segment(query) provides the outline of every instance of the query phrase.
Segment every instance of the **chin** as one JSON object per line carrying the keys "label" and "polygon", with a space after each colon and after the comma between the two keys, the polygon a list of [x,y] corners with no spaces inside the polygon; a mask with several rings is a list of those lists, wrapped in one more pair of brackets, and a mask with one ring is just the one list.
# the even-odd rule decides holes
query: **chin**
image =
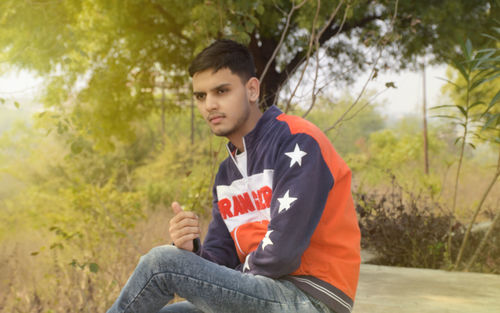
{"label": "chin", "polygon": [[233,130],[217,129],[212,129],[212,133],[217,136],[224,137],[226,137],[232,134],[233,132]]}

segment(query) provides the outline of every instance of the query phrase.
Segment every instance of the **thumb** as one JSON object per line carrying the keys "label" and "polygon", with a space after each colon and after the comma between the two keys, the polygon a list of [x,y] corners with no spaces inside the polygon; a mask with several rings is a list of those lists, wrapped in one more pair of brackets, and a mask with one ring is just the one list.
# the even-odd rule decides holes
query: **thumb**
{"label": "thumb", "polygon": [[172,206],[173,211],[176,215],[177,214],[183,211],[179,203],[175,201],[174,201],[171,206]]}

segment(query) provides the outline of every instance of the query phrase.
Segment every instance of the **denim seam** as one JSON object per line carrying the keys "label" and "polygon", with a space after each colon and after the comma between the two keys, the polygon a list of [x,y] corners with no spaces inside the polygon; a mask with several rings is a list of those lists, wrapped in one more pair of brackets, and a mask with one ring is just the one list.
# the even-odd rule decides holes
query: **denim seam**
{"label": "denim seam", "polygon": [[[184,277],[212,285],[224,290],[232,291],[241,295],[254,299],[265,302],[282,305],[282,303],[275,301],[270,300],[252,296],[237,290],[231,289],[226,288],[220,285],[213,283],[188,275],[180,273],[168,271],[158,272],[153,274],[144,286],[132,300],[125,308],[124,311],[126,311],[141,295],[155,277],[162,274],[169,275],[175,275]],[[299,302],[293,304],[304,304],[307,302]]]}

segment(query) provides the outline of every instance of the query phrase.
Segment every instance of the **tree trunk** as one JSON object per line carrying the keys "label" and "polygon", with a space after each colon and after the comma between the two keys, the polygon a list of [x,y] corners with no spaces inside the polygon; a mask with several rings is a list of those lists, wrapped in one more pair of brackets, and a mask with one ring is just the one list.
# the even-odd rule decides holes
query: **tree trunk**
{"label": "tree trunk", "polygon": [[191,145],[194,146],[194,133],[195,129],[194,124],[195,115],[194,110],[194,100],[192,96],[191,99],[191,135],[190,137],[191,141]]}
{"label": "tree trunk", "polygon": [[[279,91],[281,87],[296,71],[306,60],[307,49],[296,52],[287,64],[283,65],[281,71],[276,70],[276,59],[272,60],[270,65],[266,74],[261,82],[261,108],[265,110],[272,105],[276,103]],[[279,36],[271,37],[266,37],[262,34],[259,34],[257,39],[257,33],[253,33],[248,47],[254,59],[258,78],[260,76],[274,52],[279,43]],[[388,13],[379,15],[375,14],[362,17],[358,20],[350,20],[343,24],[341,28],[336,19],[332,20],[320,37],[318,41],[320,48],[332,38],[343,33],[347,33],[355,29],[362,28],[378,20],[384,19]]]}
{"label": "tree trunk", "polygon": [[424,150],[425,170],[425,174],[429,175],[429,165],[428,146],[428,140],[427,119],[427,113],[426,92],[426,78],[425,65],[425,61],[424,59],[423,66],[423,119],[423,128],[424,146]]}
{"label": "tree trunk", "polygon": [[165,102],[165,97],[166,99],[165,92],[165,87],[163,82],[161,89],[162,94],[161,101],[161,139],[162,147],[166,146],[165,145]]}
{"label": "tree trunk", "polygon": [[[262,110],[264,111],[269,107],[277,102],[278,93],[281,85],[286,81],[287,76],[279,74],[276,69],[276,61],[272,60],[266,74],[261,82],[261,94],[260,105]],[[272,56],[275,48],[279,44],[272,38],[260,38],[261,47],[258,43],[259,41],[254,34],[251,38],[249,49],[253,55],[256,68],[257,76],[260,77],[265,68],[268,61]]]}
{"label": "tree trunk", "polygon": [[455,268],[458,268],[462,259],[465,248],[473,225],[481,209],[484,202],[498,179],[500,175],[500,149],[499,151],[499,155],[496,172],[486,191],[485,192],[482,197],[469,224],[467,229],[459,251],[455,264]]}

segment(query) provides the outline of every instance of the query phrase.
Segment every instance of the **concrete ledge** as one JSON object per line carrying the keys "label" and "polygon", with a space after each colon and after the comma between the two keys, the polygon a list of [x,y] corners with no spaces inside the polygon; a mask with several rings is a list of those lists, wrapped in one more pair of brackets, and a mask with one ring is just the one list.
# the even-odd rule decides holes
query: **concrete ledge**
{"label": "concrete ledge", "polygon": [[482,313],[500,313],[500,275],[456,272],[450,272],[439,270],[393,267],[362,264],[358,288],[353,313],[360,313],[442,313],[446,312],[453,313],[463,313],[467,312]]}

